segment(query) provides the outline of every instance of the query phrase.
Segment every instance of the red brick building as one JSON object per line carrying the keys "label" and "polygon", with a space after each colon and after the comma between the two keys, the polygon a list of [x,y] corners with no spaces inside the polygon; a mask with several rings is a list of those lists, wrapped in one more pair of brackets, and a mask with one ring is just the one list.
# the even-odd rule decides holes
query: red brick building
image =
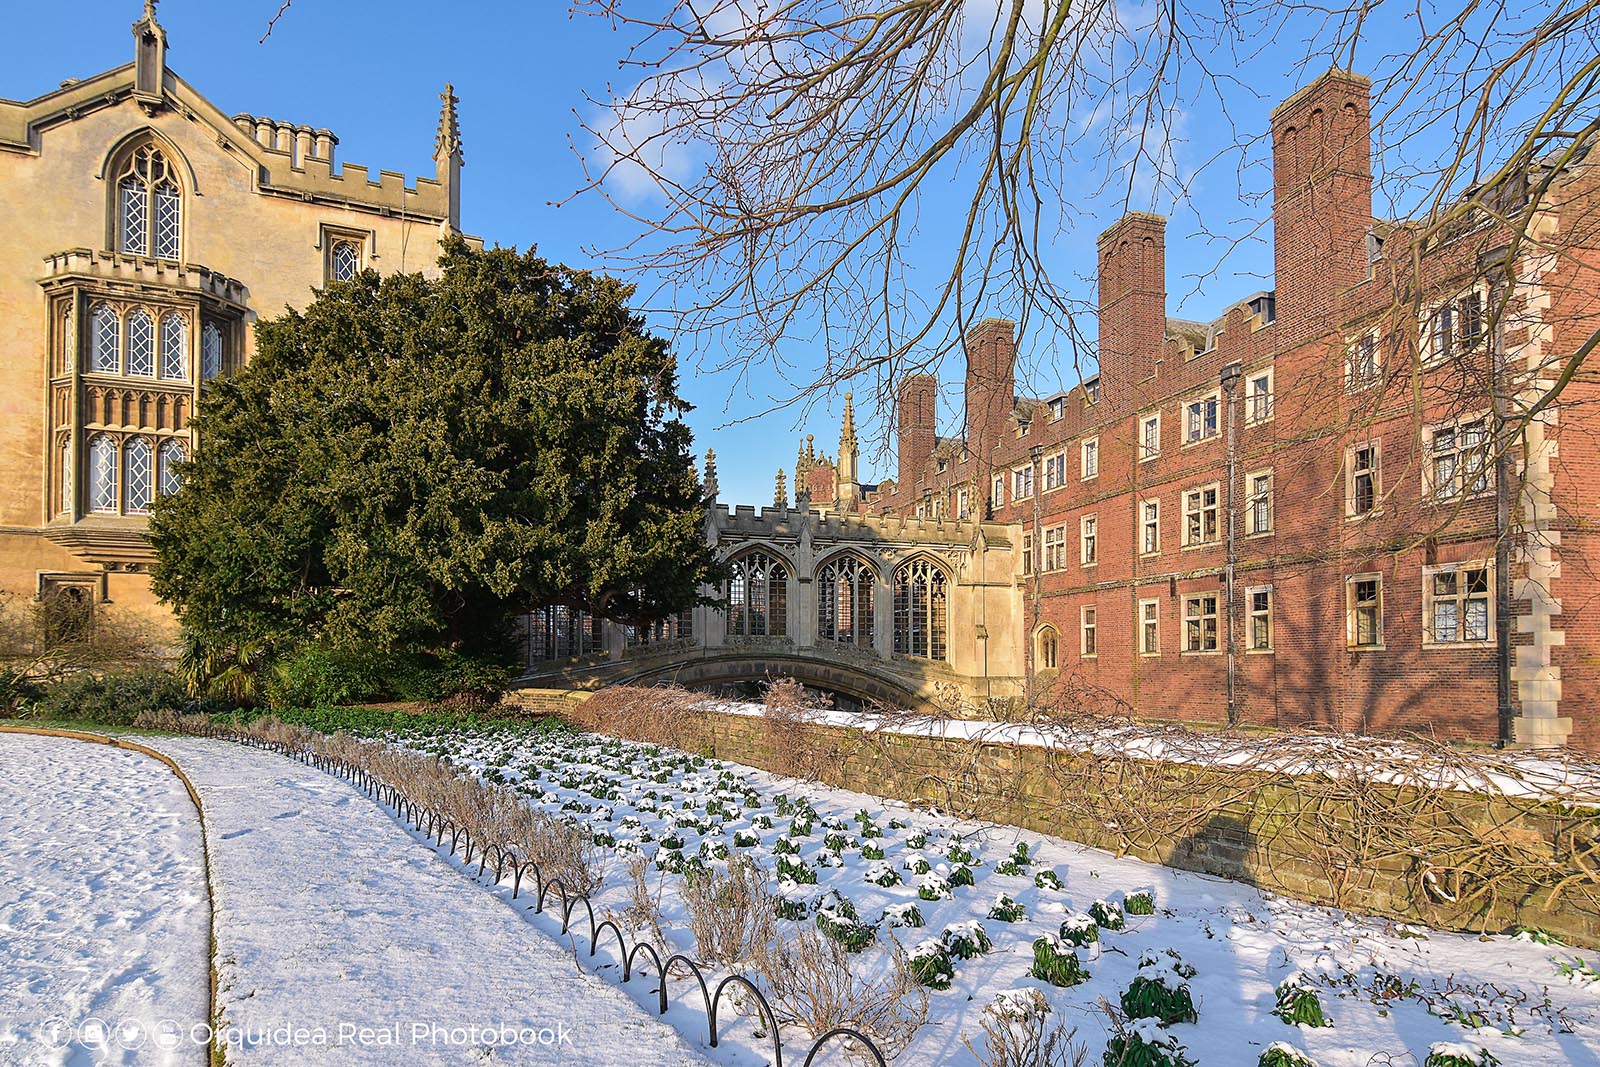
{"label": "red brick building", "polygon": [[[897,478],[866,494],[866,510],[990,517],[1020,529],[1028,677],[1041,693],[1068,675],[1144,717],[1270,725],[1321,723],[1354,730],[1429,730],[1454,738],[1600,746],[1600,363],[1578,371],[1552,403],[1535,408],[1600,321],[1600,162],[1580,161],[1530,177],[1552,181],[1520,245],[1509,229],[1472,213],[1448,229],[1373,218],[1368,81],[1336,70],[1290,98],[1273,113],[1275,288],[1238,302],[1209,324],[1167,317],[1163,218],[1129,214],[1099,237],[1099,377],[1054,398],[1017,397],[1013,324],[986,319],[967,332],[964,436],[939,437],[935,379],[911,376],[899,386]],[[814,460],[798,479],[821,504],[844,479]]]}

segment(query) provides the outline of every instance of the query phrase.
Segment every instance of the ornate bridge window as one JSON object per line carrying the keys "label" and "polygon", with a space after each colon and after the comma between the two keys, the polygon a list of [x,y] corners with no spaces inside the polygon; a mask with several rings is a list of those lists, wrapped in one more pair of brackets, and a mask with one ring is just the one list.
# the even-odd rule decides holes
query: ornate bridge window
{"label": "ornate bridge window", "polygon": [[151,143],[136,148],[127,156],[115,185],[117,200],[117,248],[122,253],[171,260],[179,259],[182,208],[179,187],[166,157]]}
{"label": "ornate bridge window", "polygon": [[784,563],[764,552],[757,551],[743,555],[733,562],[729,588],[728,633],[735,636],[782,636],[786,634],[786,617],[788,573]]}
{"label": "ornate bridge window", "polygon": [[873,593],[876,574],[864,560],[852,555],[836,557],[819,571],[816,585],[818,601],[818,636],[823,639],[870,646],[873,639]]}
{"label": "ornate bridge window", "polygon": [[630,647],[688,639],[693,636],[693,609],[685,609],[675,615],[659,620],[644,627],[630,625],[625,628],[625,643]]}
{"label": "ornate bridge window", "polygon": [[175,464],[180,464],[187,459],[185,446],[180,440],[168,439],[161,444],[157,452],[157,485],[159,493],[164,496],[171,495],[177,492],[181,484],[181,476],[175,468]]}
{"label": "ornate bridge window", "polygon": [[918,559],[901,566],[894,574],[894,651],[901,654],[944,661],[947,657],[947,580],[943,571],[926,559]]}
{"label": "ornate bridge window", "polygon": [[528,656],[531,663],[563,659],[591,654],[602,649],[603,644],[599,620],[585,612],[565,605],[551,605],[531,611],[529,615]]}

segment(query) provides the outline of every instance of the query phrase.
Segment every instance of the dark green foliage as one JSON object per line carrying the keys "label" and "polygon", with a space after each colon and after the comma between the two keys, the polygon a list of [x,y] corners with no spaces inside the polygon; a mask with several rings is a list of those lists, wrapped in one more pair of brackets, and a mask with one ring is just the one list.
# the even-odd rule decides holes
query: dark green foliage
{"label": "dark green foliage", "polygon": [[1281,982],[1276,991],[1276,1003],[1272,1012],[1287,1024],[1317,1027],[1331,1026],[1331,1022],[1327,1019],[1316,991],[1296,976]]}
{"label": "dark green foliage", "polygon": [[1065,943],[1080,947],[1099,941],[1099,928],[1088,916],[1074,915],[1063,921],[1059,928],[1059,937]]}
{"label": "dark green foliage", "polygon": [[1164,1024],[1180,1022],[1197,1022],[1197,1016],[1190,992],[1186,985],[1168,985],[1158,978],[1137,976],[1121,995],[1120,1000],[1124,1013],[1130,1018],[1153,1018]]}
{"label": "dark green foliage", "polygon": [[918,946],[909,957],[909,968],[914,978],[923,986],[937,990],[947,990],[951,987],[954,977],[953,966],[949,954],[941,946],[931,943],[925,946]]}
{"label": "dark green foliage", "polygon": [[131,725],[139,714],[184,711],[191,703],[182,686],[171,673],[150,669],[126,673],[98,676],[88,673],[76,674],[47,686],[33,702],[32,711],[35,717],[51,719],[71,719],[107,725]]}
{"label": "dark green foliage", "polygon": [[1117,903],[1101,900],[1097,900],[1091,904],[1088,910],[1089,914],[1101,928],[1114,931],[1122,930],[1125,925],[1125,918],[1121,907]]}
{"label": "dark green foliage", "polygon": [[972,921],[950,925],[944,930],[940,940],[952,957],[965,960],[972,959],[993,949],[993,943],[980,923]]}
{"label": "dark green foliage", "polygon": [[[150,526],[159,561],[152,582],[202,649],[261,648],[288,659],[309,639],[335,649],[437,654],[443,690],[491,688],[498,682],[482,665],[507,662],[511,618],[529,606],[563,604],[624,623],[660,619],[696,602],[698,586],[718,573],[703,537],[702,493],[691,461],[674,357],[626,306],[632,290],[614,279],[556,266],[512,250],[476,251],[457,238],[446,245],[439,276],[366,274],[322,291],[304,311],[256,323],[254,356],[248,369],[210,383],[195,423],[206,444],[186,466],[182,489],[160,500]],[[295,684],[347,691],[360,679],[306,663]]]}
{"label": "dark green foliage", "polygon": [[1276,1042],[1263,1051],[1258,1061],[1257,1067],[1316,1067],[1315,1062],[1302,1052],[1280,1042]]}
{"label": "dark green foliage", "polygon": [[1432,1047],[1424,1062],[1424,1067],[1496,1067],[1501,1061],[1485,1049],[1469,1050],[1462,1046]]}
{"label": "dark green foliage", "polygon": [[1104,1067],[1195,1067],[1194,1062],[1185,1055],[1185,1050],[1172,1035],[1159,1031],[1152,1033],[1131,1029],[1112,1037],[1108,1043],[1103,1059]]}
{"label": "dark green foliage", "polygon": [[1026,916],[1026,910],[1023,904],[1017,902],[1005,895],[1001,895],[989,911],[987,917],[992,920],[1009,923],[1021,922]]}
{"label": "dark green foliage", "polygon": [[947,880],[951,886],[971,886],[975,884],[973,872],[966,865],[957,865],[949,873]]}
{"label": "dark green foliage", "polygon": [[1153,890],[1140,890],[1126,895],[1124,902],[1125,914],[1143,916],[1153,915],[1155,910],[1155,899]]}
{"label": "dark green foliage", "polygon": [[1087,980],[1091,976],[1082,966],[1076,952],[1066,948],[1056,939],[1045,936],[1036,939],[1033,944],[1033,963],[1029,972],[1030,976],[1060,987],[1074,986]]}

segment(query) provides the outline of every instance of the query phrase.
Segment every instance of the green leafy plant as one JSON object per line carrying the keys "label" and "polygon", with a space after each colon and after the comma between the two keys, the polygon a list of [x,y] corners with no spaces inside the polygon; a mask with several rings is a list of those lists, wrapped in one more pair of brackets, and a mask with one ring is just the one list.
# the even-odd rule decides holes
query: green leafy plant
{"label": "green leafy plant", "polygon": [[1148,952],[1142,955],[1136,974],[1128,989],[1121,994],[1120,1001],[1124,1014],[1131,1019],[1154,1019],[1164,1025],[1180,1022],[1197,1022],[1197,1014],[1188,985],[1188,980],[1195,972],[1173,953],[1160,954]]}
{"label": "green leafy plant", "polygon": [[1103,900],[1095,900],[1088,909],[1089,914],[1101,928],[1114,931],[1122,930],[1125,926],[1125,918],[1121,905]]}
{"label": "green leafy plant", "polygon": [[1126,895],[1123,904],[1125,913],[1129,915],[1147,916],[1155,913],[1155,898],[1153,890],[1141,890]]}
{"label": "green leafy plant", "polygon": [[1279,984],[1276,991],[1276,1003],[1272,1013],[1288,1024],[1321,1027],[1332,1026],[1327,1018],[1315,987],[1310,977],[1302,973],[1295,973]]}
{"label": "green leafy plant", "polygon": [[973,886],[975,882],[974,874],[970,868],[964,865],[957,865],[952,869],[947,877],[948,884],[952,886]]}
{"label": "green leafy plant", "polygon": [[813,885],[817,884],[817,871],[802,861],[792,860],[786,856],[780,856],[777,862],[776,869],[780,880],[786,879],[795,883]]}
{"label": "green leafy plant", "polygon": [[1109,1040],[1103,1059],[1104,1067],[1195,1067],[1194,1062],[1187,1057],[1186,1050],[1174,1035],[1162,1029],[1153,1020],[1140,1019],[1132,1021]]}
{"label": "green leafy plant", "polygon": [[1030,976],[1060,987],[1074,986],[1087,980],[1090,974],[1082,967],[1077,952],[1062,943],[1059,939],[1047,934],[1036,939],[1033,943],[1033,962],[1029,972]]}
{"label": "green leafy plant", "polygon": [[920,899],[928,901],[935,901],[949,898],[953,895],[949,881],[936,874],[930,873],[922,876],[918,884],[918,895]]}
{"label": "green leafy plant", "polygon": [[989,951],[993,948],[993,943],[980,923],[976,921],[966,921],[948,925],[941,934],[941,941],[952,956],[963,960],[970,959]]}
{"label": "green leafy plant", "polygon": [[1060,940],[1075,947],[1082,947],[1099,941],[1099,927],[1089,915],[1078,913],[1069,916],[1061,922],[1058,933]]}
{"label": "green leafy plant", "polygon": [[1424,1067],[1495,1067],[1502,1062],[1485,1048],[1452,1042],[1439,1042],[1431,1045],[1429,1052],[1424,1061]]}
{"label": "green leafy plant", "polygon": [[1004,894],[999,894],[987,915],[989,919],[1000,922],[1013,923],[1023,921],[1026,916],[1026,909],[1023,905]]}
{"label": "green leafy plant", "polygon": [[954,971],[949,952],[939,940],[929,939],[918,943],[909,953],[907,959],[910,972],[921,985],[937,990],[949,990],[954,978]]}
{"label": "green leafy plant", "polygon": [[920,909],[916,904],[907,902],[899,904],[890,905],[884,909],[883,919],[891,927],[920,928],[924,926],[924,919]]}
{"label": "green leafy plant", "polygon": [[1257,1067],[1317,1067],[1316,1063],[1305,1053],[1283,1042],[1273,1042],[1262,1053],[1258,1060]]}
{"label": "green leafy plant", "polygon": [[1066,887],[1063,882],[1053,869],[1047,869],[1035,873],[1034,881],[1036,888],[1061,891]]}

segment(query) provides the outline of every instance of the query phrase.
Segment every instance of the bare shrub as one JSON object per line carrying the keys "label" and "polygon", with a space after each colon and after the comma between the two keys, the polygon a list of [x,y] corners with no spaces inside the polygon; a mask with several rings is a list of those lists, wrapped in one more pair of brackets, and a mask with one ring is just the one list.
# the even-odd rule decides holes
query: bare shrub
{"label": "bare shrub", "polygon": [[1051,1008],[1040,991],[1030,989],[1010,998],[996,1001],[984,1009],[981,1019],[984,1046],[980,1051],[965,1034],[962,1041],[984,1067],[1083,1067],[1088,1062],[1089,1050],[1087,1046],[1075,1043],[1076,1030],[1069,1030],[1062,1024],[1050,1025],[1048,1021]]}
{"label": "bare shrub", "polygon": [[916,981],[898,944],[891,943],[888,972],[869,979],[852,971],[853,958],[843,947],[811,926],[800,926],[793,936],[774,940],[757,964],[780,1020],[795,1023],[815,1037],[838,1027],[851,1027],[869,1036],[887,1058],[894,1058],[904,1050],[928,1017],[928,992]]}
{"label": "bare shrub", "polygon": [[572,717],[581,728],[618,737],[694,751],[709,745],[712,739],[703,705],[705,696],[677,686],[642,687],[636,686],[617,686],[600,690],[578,707]]}
{"label": "bare shrub", "polygon": [[636,855],[629,858],[626,869],[629,877],[629,903],[621,912],[619,916],[625,926],[636,932],[651,932],[659,945],[665,941],[661,927],[662,915],[660,903],[661,883],[658,879],[656,890],[652,892],[649,882],[651,864],[645,857]]}
{"label": "bare shrub", "polygon": [[816,779],[821,770],[831,762],[834,754],[810,726],[813,711],[827,706],[826,700],[811,693],[793,677],[780,677],[769,682],[764,693],[762,722],[771,758],[771,770],[778,774],[807,779]]}
{"label": "bare shrub", "polygon": [[689,927],[701,958],[725,966],[732,967],[763,956],[777,936],[775,898],[768,888],[766,873],[747,857],[738,855],[729,862],[725,873],[716,870],[687,880],[683,892],[689,915]]}

